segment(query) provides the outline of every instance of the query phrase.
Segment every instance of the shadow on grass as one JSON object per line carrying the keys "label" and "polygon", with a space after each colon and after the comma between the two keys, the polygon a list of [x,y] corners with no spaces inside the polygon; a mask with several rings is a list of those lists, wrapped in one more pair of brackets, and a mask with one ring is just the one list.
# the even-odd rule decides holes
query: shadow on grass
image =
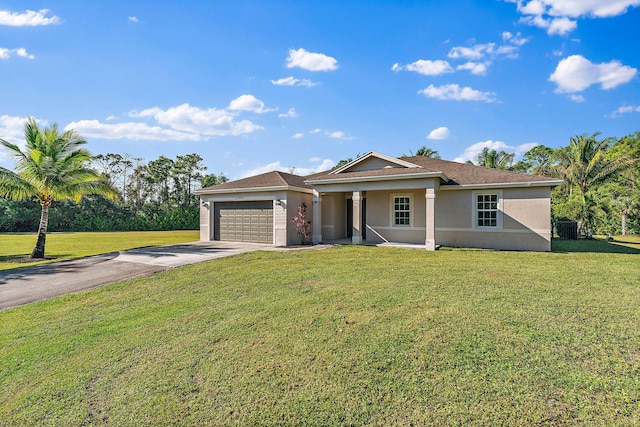
{"label": "shadow on grass", "polygon": [[552,252],[557,253],[599,253],[622,254],[640,254],[640,244],[629,242],[619,242],[615,241],[609,242],[603,239],[591,239],[565,240],[554,238],[552,241]]}

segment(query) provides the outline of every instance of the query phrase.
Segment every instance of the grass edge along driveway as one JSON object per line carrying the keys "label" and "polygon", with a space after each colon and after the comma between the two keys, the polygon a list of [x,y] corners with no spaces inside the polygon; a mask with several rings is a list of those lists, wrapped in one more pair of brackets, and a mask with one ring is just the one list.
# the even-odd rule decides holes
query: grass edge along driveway
{"label": "grass edge along driveway", "polygon": [[344,246],[325,250],[282,253],[261,251],[189,266],[0,313],[0,419],[7,425],[413,425],[631,425],[640,423],[640,264],[636,255],[592,251],[544,253],[450,250],[431,252],[403,249]]}
{"label": "grass edge along driveway", "polygon": [[199,240],[199,230],[179,230],[177,231],[151,231],[129,232],[79,232],[47,233],[46,256],[48,260],[32,262],[16,262],[12,260],[29,256],[37,237],[35,233],[0,233],[0,270],[4,270],[39,264],[76,258],[143,247],[156,246],[191,242]]}

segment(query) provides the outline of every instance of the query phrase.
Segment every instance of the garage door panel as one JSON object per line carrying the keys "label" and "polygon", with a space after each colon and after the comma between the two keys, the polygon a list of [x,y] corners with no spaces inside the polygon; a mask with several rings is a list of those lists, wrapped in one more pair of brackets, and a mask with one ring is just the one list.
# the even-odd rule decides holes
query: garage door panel
{"label": "garage door panel", "polygon": [[235,241],[266,243],[273,243],[273,210],[271,201],[264,201],[260,202],[230,202],[214,203],[214,228],[214,240]]}

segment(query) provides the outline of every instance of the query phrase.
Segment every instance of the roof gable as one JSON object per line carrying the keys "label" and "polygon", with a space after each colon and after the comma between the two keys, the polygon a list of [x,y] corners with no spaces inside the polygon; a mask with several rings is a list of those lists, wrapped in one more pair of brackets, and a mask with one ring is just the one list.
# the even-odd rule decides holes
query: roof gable
{"label": "roof gable", "polygon": [[343,173],[369,171],[393,168],[421,168],[418,165],[396,158],[372,151],[330,172],[331,175],[335,175]]}

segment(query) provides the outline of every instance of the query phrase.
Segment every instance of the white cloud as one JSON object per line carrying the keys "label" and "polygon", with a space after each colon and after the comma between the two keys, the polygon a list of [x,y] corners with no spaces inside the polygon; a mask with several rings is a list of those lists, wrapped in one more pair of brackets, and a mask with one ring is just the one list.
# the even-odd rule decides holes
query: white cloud
{"label": "white cloud", "polygon": [[557,87],[555,93],[565,93],[578,92],[584,90],[590,86],[599,83],[602,89],[611,89],[623,84],[627,83],[635,77],[638,71],[637,69],[623,65],[618,61],[614,60],[607,63],[594,64],[587,59],[580,55],[573,55],[561,60],[553,74],[549,77],[549,81],[556,83]]}
{"label": "white cloud", "polygon": [[620,117],[625,114],[637,112],[640,113],[640,106],[621,106],[608,117],[610,117],[615,118]]}
{"label": "white cloud", "polygon": [[401,65],[397,63],[394,64],[391,69],[396,72],[404,70],[405,71],[409,71],[416,72],[422,75],[435,76],[453,72],[454,70],[448,62],[443,60],[437,60],[433,61],[420,59],[410,64],[405,65]]}
{"label": "white cloud", "polygon": [[128,19],[130,22],[139,23],[139,19],[135,16],[129,16]]}
{"label": "white cloud", "polygon": [[292,139],[302,139],[304,136],[304,134],[300,132],[297,133],[292,136]]}
{"label": "white cloud", "polygon": [[7,10],[0,10],[0,25],[13,26],[17,27],[22,26],[43,26],[55,24],[59,24],[61,22],[60,18],[54,15],[51,15],[51,11],[46,9],[42,9],[37,11],[28,10],[18,13]]}
{"label": "white cloud", "polygon": [[258,166],[250,170],[244,171],[239,178],[244,178],[257,175],[268,172],[274,171],[278,171],[297,174],[296,175],[304,176],[324,171],[329,170],[336,164],[333,160],[327,159],[313,158],[309,160],[312,163],[320,163],[318,164],[305,167],[289,166],[284,166],[281,161],[276,161],[262,166]]}
{"label": "white cloud", "polygon": [[585,99],[583,95],[579,95],[572,94],[569,98],[573,101],[577,103],[581,103],[585,102]]}
{"label": "white cloud", "polygon": [[28,117],[11,116],[5,115],[0,115],[0,138],[4,139],[9,142],[15,144],[20,144],[24,143],[24,124]]}
{"label": "white cloud", "polygon": [[68,124],[64,130],[73,129],[77,131],[85,137],[110,140],[115,139],[164,141],[200,141],[202,138],[199,134],[169,129],[159,126],[151,126],[145,123],[138,122],[108,123],[102,123],[97,120],[79,120]]}
{"label": "white cloud", "polygon": [[[65,129],[75,129],[86,137],[105,139],[120,139],[162,141],[199,141],[218,136],[235,136],[254,132],[264,128],[247,120],[237,120],[236,113],[213,108],[203,109],[186,104],[164,110],[158,107],[154,107],[138,111],[132,111],[128,113],[130,118],[152,120],[151,123],[133,121],[116,123],[103,123],[97,120],[81,120],[68,124]],[[113,121],[118,118],[110,115],[106,121]]]}
{"label": "white cloud", "polygon": [[489,66],[492,62],[481,62],[481,63],[469,61],[464,64],[457,66],[456,70],[466,70],[470,71],[473,75],[486,75]]}
{"label": "white cloud", "polygon": [[279,117],[282,118],[294,118],[298,116],[297,113],[294,108],[290,108],[287,112],[288,113],[281,113],[277,116]]}
{"label": "white cloud", "polygon": [[318,84],[308,79],[297,79],[292,76],[287,77],[276,80],[271,80],[272,85],[287,86],[295,86],[312,87]]}
{"label": "white cloud", "polygon": [[495,92],[483,92],[473,89],[470,87],[461,87],[456,84],[449,84],[437,87],[432,84],[417,93],[427,96],[425,97],[441,100],[472,101],[496,102]]}
{"label": "white cloud", "polygon": [[287,68],[291,68],[298,67],[310,71],[332,71],[337,69],[338,67],[336,59],[321,53],[317,53],[309,52],[302,48],[296,50],[292,49],[289,50],[289,55],[287,59]]}
{"label": "white cloud", "polygon": [[451,49],[448,54],[447,57],[458,59],[458,58],[473,59],[477,60],[482,58],[495,50],[495,43],[488,43],[486,44],[477,44],[473,46],[469,47],[458,46]]}
{"label": "white cloud", "polygon": [[522,0],[505,0],[517,4],[517,11],[524,15],[520,21],[526,24],[545,29],[549,35],[557,34],[562,35],[567,34],[577,28],[576,19],[585,17],[598,18],[610,17],[625,14],[628,8],[640,5],[640,0]]}
{"label": "white cloud", "polygon": [[230,102],[228,109],[234,111],[248,111],[260,114],[272,111],[275,109],[265,109],[264,106],[265,104],[254,96],[249,94],[244,94],[235,99]]}
{"label": "white cloud", "polygon": [[35,56],[28,53],[25,48],[10,49],[4,48],[0,48],[0,59],[6,60],[10,59],[13,54],[17,55],[17,56],[29,59],[35,59]]}
{"label": "white cloud", "polygon": [[351,140],[355,139],[342,131],[334,131],[323,129],[317,128],[312,130],[311,130],[307,133],[312,134],[321,134],[331,139]]}
{"label": "white cloud", "polygon": [[440,140],[447,139],[450,135],[450,130],[446,127],[439,127],[437,128],[432,130],[427,137],[427,139],[434,140]]}
{"label": "white cloud", "polygon": [[515,146],[511,146],[501,141],[486,140],[486,141],[477,143],[465,148],[464,153],[453,160],[453,161],[463,163],[470,160],[474,161],[478,154],[485,148],[498,151],[504,151],[508,153],[515,153],[517,158],[539,144],[535,143],[528,143]]}

